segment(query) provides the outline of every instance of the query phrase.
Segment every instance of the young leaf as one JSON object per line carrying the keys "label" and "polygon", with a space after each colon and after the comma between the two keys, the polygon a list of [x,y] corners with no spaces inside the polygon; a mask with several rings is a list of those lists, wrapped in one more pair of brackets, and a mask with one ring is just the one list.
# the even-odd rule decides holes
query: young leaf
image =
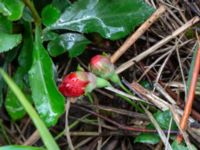
{"label": "young leaf", "polygon": [[44,48],[41,41],[40,32],[38,28],[38,26],[36,29],[34,46],[33,53],[33,63],[31,68],[29,72],[29,80],[32,92],[32,97],[37,110],[39,114],[46,124],[49,126],[55,125],[60,115],[64,113],[64,98],[59,92],[56,85],[54,78],[54,65],[46,50]]}
{"label": "young leaf", "polygon": [[140,85],[144,87],[145,89],[152,90],[152,87],[150,83],[146,80],[142,80],[141,82],[140,80]]}
{"label": "young leaf", "polygon": [[144,22],[153,12],[153,8],[149,6],[142,0],[114,0],[110,1],[104,0],[79,0],[72,4],[61,16],[57,21],[57,22],[52,25],[47,29],[64,29],[81,32],[82,33],[86,33],[97,32],[104,37],[110,39],[115,40],[124,37],[130,33],[137,26]]}
{"label": "young leaf", "polygon": [[[24,23],[25,32],[24,33],[23,38],[24,36],[24,41],[23,46],[19,55],[18,60],[19,66],[16,72],[13,77],[14,80],[17,84],[23,91],[26,95],[28,97],[30,97],[30,92],[28,92],[29,86],[28,88],[27,78],[28,70],[30,69],[32,61],[32,52],[33,46],[32,41],[33,43],[32,37],[31,28],[29,23]],[[6,110],[13,120],[21,119],[26,113],[23,107],[17,98],[12,91],[8,89],[8,90],[5,103]]]}
{"label": "young leaf", "polygon": [[[170,119],[171,121],[172,116],[170,111],[168,110],[167,110],[163,112],[159,111],[154,114],[154,116],[156,120],[162,129],[167,130],[169,129]],[[175,122],[173,121],[172,120],[171,130],[177,130],[177,127]]]}
{"label": "young leaf", "polygon": [[56,21],[60,16],[61,13],[60,10],[55,7],[56,6],[51,5],[47,5],[42,11],[42,21],[45,26],[48,26],[56,22]]}
{"label": "young leaf", "polygon": [[10,34],[2,32],[0,32],[0,40],[1,38],[0,43],[0,53],[3,52],[8,51],[15,47],[16,46],[21,42],[22,36],[19,34]]}
{"label": "young leaf", "polygon": [[9,76],[1,69],[0,68],[0,73],[10,88],[15,94],[16,96],[24,107],[27,112],[31,118],[33,122],[37,128],[44,143],[48,150],[59,150],[59,148],[52,136],[49,132],[45,125],[38,115],[35,110],[29,102],[25,96],[19,88]]}
{"label": "young leaf", "polygon": [[136,137],[134,141],[135,143],[139,142],[137,143],[144,143],[153,144],[157,144],[160,140],[160,139],[159,135],[151,133],[142,133]]}
{"label": "young leaf", "polygon": [[[171,112],[168,110],[164,111],[163,112],[161,111],[157,111],[154,115],[155,118],[158,123],[162,129],[167,130],[169,129],[170,121],[172,117]],[[173,121],[172,120],[171,130],[177,130],[178,128],[175,122]]]}
{"label": "young leaf", "polygon": [[68,51],[70,57],[75,57],[81,54],[84,50],[87,45],[88,44],[91,42],[82,35],[77,33],[66,33],[61,35],[54,40],[50,42],[49,42],[48,46],[48,50],[51,56],[57,56],[67,51]]}
{"label": "young leaf", "polygon": [[9,20],[14,21],[20,19],[23,13],[24,5],[24,3],[22,1],[18,0],[0,0],[0,13],[3,13],[3,15],[7,16]]}
{"label": "young leaf", "polygon": [[45,149],[37,147],[25,146],[15,145],[11,145],[13,146],[6,146],[0,147],[0,150],[45,150]]}

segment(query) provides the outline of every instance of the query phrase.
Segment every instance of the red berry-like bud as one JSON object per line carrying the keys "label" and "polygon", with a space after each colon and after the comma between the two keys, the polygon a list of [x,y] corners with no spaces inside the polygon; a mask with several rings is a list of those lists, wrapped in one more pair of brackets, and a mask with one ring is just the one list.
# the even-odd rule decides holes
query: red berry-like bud
{"label": "red berry-like bud", "polygon": [[109,86],[110,84],[106,80],[99,78],[98,78],[93,74],[89,72],[79,71],[75,72],[73,72],[64,77],[63,81],[62,82],[59,86],[59,90],[64,96],[71,97],[78,97],[88,92],[90,92],[97,87],[101,88],[102,87]]}
{"label": "red berry-like bud", "polygon": [[89,82],[88,77],[88,73],[86,72],[73,72],[64,77],[63,81],[62,82],[59,86],[59,89],[61,93],[65,96],[70,97],[78,97],[84,94],[85,93],[85,89]]}
{"label": "red berry-like bud", "polygon": [[93,57],[92,58],[90,61],[90,68],[93,73],[103,78],[108,79],[112,76],[114,72],[115,72],[113,62],[112,64],[109,58],[109,57],[101,55],[97,55]]}

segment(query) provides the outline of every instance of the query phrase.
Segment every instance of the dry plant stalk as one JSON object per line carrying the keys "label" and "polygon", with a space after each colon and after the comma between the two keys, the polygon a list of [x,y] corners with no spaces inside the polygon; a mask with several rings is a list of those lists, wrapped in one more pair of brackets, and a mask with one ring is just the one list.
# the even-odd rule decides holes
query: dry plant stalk
{"label": "dry plant stalk", "polygon": [[36,130],[32,133],[31,137],[30,135],[29,138],[22,144],[25,145],[32,145],[36,143],[40,138],[40,136],[38,130]]}
{"label": "dry plant stalk", "polygon": [[132,89],[139,95],[144,99],[148,100],[149,101],[153,104],[160,109],[164,111],[165,110],[169,109],[170,104],[165,101],[161,99],[153,93],[144,88],[138,83],[133,81],[131,84]]}
{"label": "dry plant stalk", "polygon": [[124,43],[111,57],[111,59],[110,57],[112,63],[115,63],[128,49],[145,31],[161,16],[166,9],[164,5],[161,5],[152,15],[148,20],[147,20],[134,32]]}
{"label": "dry plant stalk", "polygon": [[134,63],[139,61],[143,59],[147,56],[154,52],[162,46],[169,42],[169,41],[173,39],[177,36],[182,33],[186,30],[192,26],[196,23],[200,21],[200,19],[197,15],[196,17],[194,17],[182,26],[176,30],[170,35],[160,41],[156,44],[151,47],[145,51],[141,53],[135,57],[126,62],[117,68],[116,72],[119,73],[123,72],[124,71],[133,65],[134,65]]}

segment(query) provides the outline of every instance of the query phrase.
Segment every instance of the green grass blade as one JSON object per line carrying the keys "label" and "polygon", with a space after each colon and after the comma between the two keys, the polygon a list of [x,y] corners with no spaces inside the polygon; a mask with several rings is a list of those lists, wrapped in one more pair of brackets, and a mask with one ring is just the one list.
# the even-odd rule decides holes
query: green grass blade
{"label": "green grass blade", "polygon": [[45,149],[37,147],[26,146],[18,145],[8,145],[10,146],[6,146],[0,147],[0,150],[45,150]]}
{"label": "green grass blade", "polygon": [[[186,87],[187,89],[186,93],[187,91],[185,98],[187,97],[188,93],[192,78],[192,74],[194,69],[194,66],[195,62],[198,49],[198,48],[199,47],[197,43],[194,47],[193,51],[194,51],[192,58],[192,62],[191,63],[188,77],[187,83]],[[185,100],[186,102],[186,99]]]}
{"label": "green grass blade", "polygon": [[9,76],[1,69],[0,68],[0,73],[10,88],[19,100],[24,107],[27,112],[31,118],[33,122],[37,128],[43,141],[45,145],[48,150],[59,150],[59,148],[52,136],[43,122],[40,118],[36,111],[35,110],[29,102],[28,100],[19,88]]}

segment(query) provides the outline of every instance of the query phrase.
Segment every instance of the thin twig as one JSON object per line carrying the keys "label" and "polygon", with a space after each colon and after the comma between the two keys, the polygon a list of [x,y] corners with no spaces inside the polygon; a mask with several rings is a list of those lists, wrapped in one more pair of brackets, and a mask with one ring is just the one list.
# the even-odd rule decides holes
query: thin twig
{"label": "thin twig", "polygon": [[172,54],[173,51],[171,51],[165,59],[163,63],[159,69],[158,74],[157,72],[157,76],[155,82],[155,83],[159,83],[158,82],[163,70],[164,70],[165,66],[169,59]]}
{"label": "thin twig", "polygon": [[119,94],[126,97],[131,99],[135,101],[139,101],[147,103],[150,103],[137,97],[132,95],[130,95],[124,92],[119,90],[112,87],[107,87],[104,89],[106,89],[113,92],[117,94]]}
{"label": "thin twig", "polygon": [[111,59],[110,57],[112,63],[115,63],[128,49],[145,31],[161,16],[166,9],[165,8],[162,4],[153,14],[150,18],[143,23],[137,30],[137,31],[134,32],[124,43],[111,57]]}
{"label": "thin twig", "polygon": [[[73,104],[72,106],[76,108],[78,108],[89,113],[91,113],[91,114],[96,116],[107,121],[108,122],[116,126],[121,129],[125,130],[139,132],[154,133],[157,131],[155,130],[154,130],[143,128],[130,127],[119,123],[106,117],[99,114],[93,111],[88,109],[88,108],[80,106],[81,105],[77,105]],[[175,133],[176,135],[177,131],[171,131],[169,132],[171,133]],[[164,133],[168,133],[169,131],[163,130]]]}
{"label": "thin twig", "polygon": [[165,90],[159,83],[155,83],[154,86],[168,101],[172,104],[174,105],[177,103],[175,101]]}
{"label": "thin twig", "polygon": [[70,103],[71,103],[69,99],[68,98],[67,103],[65,108],[66,112],[65,125],[65,134],[67,138],[69,148],[72,150],[74,150],[74,145],[73,147],[72,141],[70,136],[70,132],[68,120],[68,116],[70,107]]}

